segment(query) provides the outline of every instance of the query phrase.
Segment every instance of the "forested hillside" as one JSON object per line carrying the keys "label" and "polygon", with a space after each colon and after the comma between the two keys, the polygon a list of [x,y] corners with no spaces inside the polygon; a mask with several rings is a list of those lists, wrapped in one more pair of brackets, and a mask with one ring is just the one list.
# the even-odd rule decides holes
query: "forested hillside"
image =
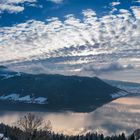
{"label": "forested hillside", "polygon": [[35,131],[31,134],[27,132],[25,132],[19,129],[20,128],[12,127],[2,124],[0,124],[0,133],[3,134],[4,137],[8,139],[5,140],[134,140],[135,138],[134,134],[133,134],[130,136],[125,136],[125,134],[123,133],[119,135],[105,136],[103,134],[93,133],[88,133],[85,135],[81,135],[71,136],[60,134],[54,134],[56,133],[41,130],[39,131]]}

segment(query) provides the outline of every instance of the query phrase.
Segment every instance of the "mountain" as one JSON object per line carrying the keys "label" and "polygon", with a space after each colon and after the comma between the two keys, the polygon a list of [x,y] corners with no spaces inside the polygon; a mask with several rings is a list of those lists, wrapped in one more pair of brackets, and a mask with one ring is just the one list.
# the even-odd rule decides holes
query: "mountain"
{"label": "mountain", "polygon": [[105,80],[103,81],[111,85],[112,86],[114,86],[120,89],[127,91],[129,94],[130,92],[130,97],[132,94],[132,96],[136,95],[134,96],[139,95],[140,95],[140,83],[136,83],[123,81],[108,80]]}
{"label": "mountain", "polygon": [[0,110],[33,110],[56,111],[60,111],[64,110],[69,111],[74,111],[87,112],[92,111],[98,107],[99,107],[106,103],[111,101],[115,98],[117,98],[120,96],[124,96],[127,94],[123,91],[122,91],[118,88],[112,86],[108,84],[96,77],[92,78],[86,77],[71,76],[55,75],[49,75],[43,74],[35,75],[16,72],[10,71],[4,68],[5,69],[0,69]]}

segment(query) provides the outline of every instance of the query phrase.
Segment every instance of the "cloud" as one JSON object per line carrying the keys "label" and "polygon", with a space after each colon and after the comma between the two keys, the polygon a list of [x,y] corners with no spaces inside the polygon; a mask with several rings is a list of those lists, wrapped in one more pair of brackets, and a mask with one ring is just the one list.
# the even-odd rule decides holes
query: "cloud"
{"label": "cloud", "polygon": [[32,3],[32,2],[36,2],[36,0],[2,0],[1,3],[14,4],[19,4],[27,2]]}
{"label": "cloud", "polygon": [[133,12],[133,13],[135,16],[135,18],[140,20],[140,7],[136,6],[132,6],[131,8]]}
{"label": "cloud", "polygon": [[[103,106],[90,113],[86,113],[66,112],[49,113],[37,112],[33,112],[38,116],[42,116],[45,121],[50,120],[53,124],[53,130],[57,133],[62,133],[68,135],[76,135],[89,133],[95,133],[95,132],[104,134],[106,136],[114,135],[118,135],[124,132],[127,136],[131,135],[133,131],[137,128],[139,128],[140,117],[140,98],[139,96],[135,97],[130,96],[132,97],[126,97],[118,99]],[[13,125],[19,118],[19,117],[24,115],[24,112],[3,112],[1,111],[0,115],[0,119],[2,123]]]}
{"label": "cloud", "polygon": [[1,12],[0,13],[4,13],[2,12],[7,11],[9,13],[18,13],[23,11],[24,9],[24,5],[20,6],[22,5],[19,6],[18,4],[23,4],[28,2],[29,3],[33,4],[37,1],[35,0],[2,0],[0,3],[0,10]]}
{"label": "cloud", "polygon": [[120,71],[127,70],[135,69],[135,68],[132,64],[124,65],[121,64],[117,62],[113,62],[115,63],[106,64],[108,65],[101,66],[97,68],[93,65],[91,64],[85,67],[84,68],[85,71],[89,71],[95,73],[96,74],[100,74],[104,73]]}
{"label": "cloud", "polygon": [[116,6],[122,4],[119,2],[113,2],[109,4],[112,6]]}
{"label": "cloud", "polygon": [[3,11],[8,11],[10,13],[15,13],[22,12],[24,9],[24,7],[11,5],[7,4],[0,4],[0,10]]}
{"label": "cloud", "polygon": [[133,3],[140,3],[140,0],[133,0]]}
{"label": "cloud", "polygon": [[[99,17],[97,16],[96,12],[91,9],[87,9],[82,11],[83,19],[76,18],[74,14],[66,15],[64,21],[63,21],[56,17],[51,18],[47,19],[47,23],[42,21],[32,20],[27,21],[24,23],[17,24],[12,27],[0,27],[0,64],[11,65],[28,62],[36,62],[45,63],[49,64],[48,68],[46,65],[41,70],[47,68],[47,71],[53,71],[53,73],[75,73],[75,69],[79,69],[83,70],[82,67],[91,63],[95,65],[95,68],[101,67],[100,71],[107,71],[107,68],[101,68],[103,67],[111,62],[118,62],[123,61],[123,66],[117,65],[117,67],[113,66],[114,70],[123,70],[131,67],[123,67],[128,65],[130,59],[138,59],[140,56],[140,47],[139,43],[140,33],[140,20],[134,16],[130,11],[124,9],[118,10],[118,14],[106,14],[105,16]],[[138,62],[133,65],[139,66],[140,62]],[[108,71],[110,67],[112,66],[108,66]]]}
{"label": "cloud", "polygon": [[48,0],[46,1],[50,1],[56,4],[59,4],[63,3],[64,0]]}

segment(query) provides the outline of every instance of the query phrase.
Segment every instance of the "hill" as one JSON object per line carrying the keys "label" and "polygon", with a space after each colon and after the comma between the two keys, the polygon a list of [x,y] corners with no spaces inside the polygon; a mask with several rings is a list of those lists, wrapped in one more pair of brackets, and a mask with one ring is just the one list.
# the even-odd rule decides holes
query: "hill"
{"label": "hill", "polygon": [[[99,107],[108,102],[109,102],[115,98],[119,97],[117,93],[124,92],[117,88],[112,86],[108,84],[96,77],[92,78],[86,77],[71,76],[55,75],[47,75],[43,74],[35,75],[16,72],[10,71],[4,69],[0,69],[0,110],[34,110],[57,111],[64,111],[62,110],[70,111],[74,111],[87,112],[92,111],[98,107]],[[123,93],[119,94],[122,95],[126,95]]]}

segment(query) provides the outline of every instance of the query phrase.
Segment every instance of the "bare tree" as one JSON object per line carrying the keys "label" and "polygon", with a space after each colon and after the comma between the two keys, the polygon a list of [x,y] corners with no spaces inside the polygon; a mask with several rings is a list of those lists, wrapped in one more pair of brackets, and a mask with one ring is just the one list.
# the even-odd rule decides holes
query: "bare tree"
{"label": "bare tree", "polygon": [[22,130],[27,133],[30,140],[31,140],[33,135],[34,135],[37,130],[41,130],[47,132],[49,132],[48,135],[50,132],[52,128],[51,123],[50,121],[45,122],[41,117],[39,117],[32,113],[27,113],[26,115],[20,118],[17,122],[18,127]]}

